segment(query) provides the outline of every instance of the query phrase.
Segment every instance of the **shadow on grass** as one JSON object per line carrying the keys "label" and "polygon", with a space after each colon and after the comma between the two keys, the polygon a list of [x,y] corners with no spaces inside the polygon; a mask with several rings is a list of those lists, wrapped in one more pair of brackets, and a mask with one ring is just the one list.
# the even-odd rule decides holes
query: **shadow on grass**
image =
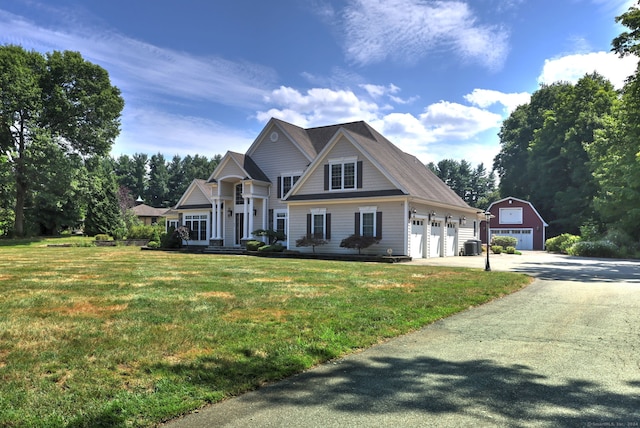
{"label": "shadow on grass", "polygon": [[[640,422],[640,380],[620,385],[626,392],[613,391],[604,385],[580,379],[568,379],[560,381],[538,374],[529,367],[522,365],[503,365],[489,360],[449,361],[426,357],[406,359],[388,357],[371,359],[367,364],[356,360],[342,360],[270,385],[251,395],[243,397],[238,404],[254,412],[264,407],[274,416],[279,405],[308,409],[310,414],[315,414],[313,407],[324,407],[335,413],[371,415],[414,414],[426,423],[431,418],[456,413],[481,422],[494,423],[499,421],[513,427],[526,426],[579,426],[614,421],[626,424]],[[216,411],[211,412],[212,423],[225,423],[216,419]],[[180,373],[186,376],[189,372],[183,366]],[[197,367],[191,367],[199,374],[202,370]],[[216,382],[213,377],[202,381]],[[231,370],[244,370],[240,365]]]}
{"label": "shadow on grass", "polygon": [[17,246],[21,246],[32,245],[30,244],[41,242],[45,240],[45,238],[35,237],[37,238],[25,238],[21,239],[5,238],[0,238],[0,247]]}

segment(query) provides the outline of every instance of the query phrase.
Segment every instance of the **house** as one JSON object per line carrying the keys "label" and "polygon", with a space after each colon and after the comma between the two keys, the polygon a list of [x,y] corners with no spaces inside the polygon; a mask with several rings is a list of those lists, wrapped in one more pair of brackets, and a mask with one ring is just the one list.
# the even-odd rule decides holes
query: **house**
{"label": "house", "polygon": [[[508,197],[492,203],[487,210],[494,216],[490,220],[489,236],[511,236],[518,240],[516,246],[517,250],[544,250],[546,238],[546,228],[548,225],[542,218],[533,205],[527,201],[512,197]],[[486,221],[482,221],[480,233],[482,242],[486,243],[487,238]]]}
{"label": "house", "polygon": [[145,204],[139,203],[131,209],[136,216],[142,221],[144,225],[154,225],[158,223],[159,219],[165,217],[165,215],[168,210],[167,208],[155,208]]}
{"label": "house", "polygon": [[353,254],[353,250],[340,247],[340,241],[353,234],[379,236],[379,243],[362,250],[362,254],[383,255],[390,253],[418,258],[450,256],[458,255],[467,239],[479,239],[479,221],[477,210],[469,206],[417,158],[402,151],[364,121],[305,129],[277,119],[271,119],[245,153],[227,152],[209,178],[192,182],[175,207],[180,217],[179,223],[191,229],[190,245],[240,247],[253,238],[252,232],[259,229],[272,229],[284,232],[287,238],[284,244],[288,249],[311,253],[312,248],[296,247],[296,240],[307,235],[322,237],[328,244],[316,248],[316,252]]}

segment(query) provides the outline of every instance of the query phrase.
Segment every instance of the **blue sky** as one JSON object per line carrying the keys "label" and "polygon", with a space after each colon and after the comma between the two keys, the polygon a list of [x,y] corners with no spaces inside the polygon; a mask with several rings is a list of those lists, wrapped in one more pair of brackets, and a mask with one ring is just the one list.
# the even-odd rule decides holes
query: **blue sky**
{"label": "blue sky", "polygon": [[245,152],[272,116],[307,128],[364,119],[404,150],[427,162],[450,158],[490,166],[500,147],[497,135],[502,121],[542,83],[574,81],[588,72],[599,71],[619,88],[636,67],[637,58],[620,59],[610,52],[611,40],[623,30],[613,20],[636,2],[628,0],[276,0],[181,0],[0,0],[0,44],[16,44],[35,51],[73,50],[105,68],[125,99],[121,134],[112,148],[112,155],[161,152],[169,159],[175,154],[211,156],[231,151]]}

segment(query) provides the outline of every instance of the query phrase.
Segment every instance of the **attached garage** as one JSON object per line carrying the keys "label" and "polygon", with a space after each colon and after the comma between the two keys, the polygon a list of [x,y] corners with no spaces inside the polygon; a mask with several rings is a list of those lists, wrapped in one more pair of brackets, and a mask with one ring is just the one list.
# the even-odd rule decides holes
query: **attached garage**
{"label": "attached garage", "polygon": [[442,254],[441,248],[442,244],[442,223],[438,221],[432,221],[430,226],[429,243],[429,257],[440,257]]}
{"label": "attached garage", "polygon": [[456,239],[457,235],[456,230],[456,223],[447,223],[447,233],[445,247],[446,250],[445,255],[448,256],[455,256],[457,251]]}
{"label": "attached garage", "polygon": [[424,219],[414,219],[412,220],[410,241],[411,243],[411,258],[425,258],[426,256],[425,250]]}

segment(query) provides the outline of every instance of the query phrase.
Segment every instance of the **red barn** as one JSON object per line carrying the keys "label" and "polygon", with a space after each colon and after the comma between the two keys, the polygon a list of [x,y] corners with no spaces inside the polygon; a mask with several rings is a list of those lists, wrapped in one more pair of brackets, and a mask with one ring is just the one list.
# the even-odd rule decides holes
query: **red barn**
{"label": "red barn", "polygon": [[[492,203],[487,210],[493,215],[490,221],[489,236],[511,236],[518,240],[516,246],[517,250],[544,250],[546,238],[546,228],[548,225],[530,202],[512,197],[508,197]],[[481,221],[480,234],[483,243],[486,243],[487,238],[486,221]]]}

